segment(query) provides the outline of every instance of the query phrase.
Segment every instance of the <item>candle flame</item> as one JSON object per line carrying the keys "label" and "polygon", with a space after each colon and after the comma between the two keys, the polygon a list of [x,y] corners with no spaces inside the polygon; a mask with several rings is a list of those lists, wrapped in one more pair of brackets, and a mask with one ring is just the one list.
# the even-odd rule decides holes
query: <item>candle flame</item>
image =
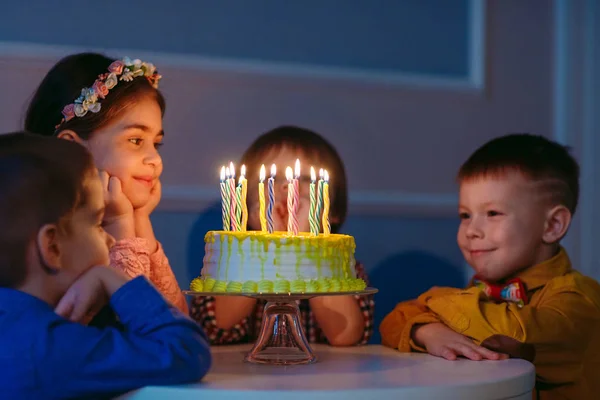
{"label": "candle flame", "polygon": [[226,175],[226,171],[225,166],[222,166],[221,170],[220,171],[220,180],[223,181],[225,180]]}
{"label": "candle flame", "polygon": [[310,171],[311,177],[311,181],[314,183],[316,179],[316,174],[314,169],[315,168],[311,166]]}
{"label": "candle flame", "polygon": [[261,166],[259,175],[260,181],[261,182],[263,182],[265,178],[266,172],[265,173],[265,168],[264,164],[262,165]]}
{"label": "candle flame", "polygon": [[271,169],[271,177],[273,177],[274,178],[276,174],[276,165],[274,164],[272,164]]}
{"label": "candle flame", "polygon": [[231,178],[235,178],[235,168],[233,162],[230,162],[230,168],[229,166],[230,172],[230,176]]}
{"label": "candle flame", "polygon": [[291,181],[293,177],[293,173],[292,168],[288,166],[286,169],[286,173],[285,173],[287,181]]}
{"label": "candle flame", "polygon": [[319,175],[320,179],[323,179],[324,173],[324,172],[323,168],[320,168],[319,171]]}
{"label": "candle flame", "polygon": [[329,175],[327,170],[324,170],[324,180],[325,182],[329,182]]}
{"label": "candle flame", "polygon": [[228,180],[231,176],[231,173],[229,167],[226,167],[225,170],[225,175]]}
{"label": "candle flame", "polygon": [[299,178],[300,174],[300,162],[298,158],[295,163],[295,177],[298,178]]}
{"label": "candle flame", "polygon": [[245,177],[246,173],[246,166],[244,165],[242,165],[240,175],[241,177]]}
{"label": "candle flame", "polygon": [[238,183],[241,187],[242,184],[242,181],[245,179],[243,175],[240,175],[239,180],[238,178]]}

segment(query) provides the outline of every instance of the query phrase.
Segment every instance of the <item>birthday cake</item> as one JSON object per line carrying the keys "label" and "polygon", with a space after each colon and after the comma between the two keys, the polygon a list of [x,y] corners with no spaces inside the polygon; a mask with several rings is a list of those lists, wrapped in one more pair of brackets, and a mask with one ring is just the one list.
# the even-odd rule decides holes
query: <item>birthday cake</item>
{"label": "birthday cake", "polygon": [[[264,188],[264,165],[261,169],[259,189],[261,231],[246,231],[248,212],[246,202],[247,182],[243,165],[239,184],[235,187],[234,166],[221,168],[221,183],[223,231],[208,231],[205,237],[205,253],[201,275],[191,282],[190,289],[196,292],[277,293],[313,293],[362,291],[366,285],[362,279],[356,278],[354,251],[355,243],[353,236],[330,233],[329,216],[329,177],[327,171],[320,174],[322,178],[316,183],[315,170],[311,168],[311,194],[309,220],[311,232],[299,232],[297,216],[299,201],[298,178],[300,174],[298,159],[294,178],[290,167],[285,172],[289,182],[288,195],[288,232],[274,232],[271,213],[274,201],[273,180],[276,170],[274,165],[268,182],[269,194],[268,208],[265,201]],[[323,234],[319,225],[323,221]]]}
{"label": "birthday cake", "polygon": [[366,286],[364,281],[356,278],[354,253],[355,245],[353,236],[336,234],[312,236],[309,232],[291,236],[286,232],[265,233],[258,231],[239,232],[223,231],[209,231],[205,237],[205,255],[201,276],[192,282],[191,289],[195,291],[214,292],[273,293],[307,293],[357,291],[363,290]]}

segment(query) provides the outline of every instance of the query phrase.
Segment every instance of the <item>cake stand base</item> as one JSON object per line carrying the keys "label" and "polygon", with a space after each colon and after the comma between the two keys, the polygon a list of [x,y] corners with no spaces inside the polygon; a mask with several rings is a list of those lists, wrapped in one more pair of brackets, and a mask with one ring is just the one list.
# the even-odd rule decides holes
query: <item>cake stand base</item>
{"label": "cake stand base", "polygon": [[264,300],[267,302],[264,309],[260,331],[253,347],[244,359],[245,362],[257,364],[284,365],[311,364],[317,361],[317,357],[313,352],[308,342],[301,322],[301,318],[297,300],[307,299],[324,296],[363,296],[376,294],[378,289],[370,288],[359,291],[312,293],[244,293],[183,291],[184,294],[191,296],[240,296]]}
{"label": "cake stand base", "polygon": [[269,301],[265,306],[260,333],[253,347],[243,361],[260,364],[283,365],[310,364],[318,360],[307,340],[302,327],[299,308],[295,300],[287,301]]}

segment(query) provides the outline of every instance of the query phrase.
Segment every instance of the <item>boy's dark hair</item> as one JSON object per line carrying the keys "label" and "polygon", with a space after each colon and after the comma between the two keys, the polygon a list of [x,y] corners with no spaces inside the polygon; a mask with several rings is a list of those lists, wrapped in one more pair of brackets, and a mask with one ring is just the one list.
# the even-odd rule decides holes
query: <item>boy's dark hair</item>
{"label": "boy's dark hair", "polygon": [[[319,134],[307,129],[295,126],[280,126],[261,135],[251,144],[242,157],[241,164],[245,164],[249,172],[248,179],[249,186],[258,181],[258,172],[265,156],[271,151],[285,147],[313,157],[320,163],[320,167],[327,169],[332,177],[330,183],[332,201],[331,206],[331,233],[337,233],[343,224],[347,214],[348,201],[347,197],[347,181],[344,164],[335,147]],[[266,166],[268,175],[270,166]],[[278,171],[279,176],[285,171]]]}
{"label": "boy's dark hair", "polygon": [[554,202],[565,206],[574,214],[578,204],[579,188],[579,166],[576,160],[569,153],[569,148],[546,138],[542,136],[523,133],[510,134],[493,139],[477,149],[461,167],[458,174],[458,182],[482,176],[500,175],[510,171],[516,171],[521,173],[529,179],[536,181],[547,181],[543,188],[551,195]]}
{"label": "boy's dark hair", "polygon": [[71,213],[86,203],[85,181],[94,171],[94,166],[91,156],[84,147],[74,142],[51,137],[44,137],[23,132],[0,134],[0,228],[0,287],[14,288],[22,284],[26,277],[26,266],[28,249],[41,227],[50,223],[57,223],[61,228],[68,229]]}
{"label": "boy's dark hair", "polygon": [[75,99],[79,97],[83,88],[91,87],[100,74],[107,73],[109,65],[115,60],[96,53],[80,53],[65,57],[52,67],[40,84],[32,98],[25,116],[24,129],[29,132],[47,136],[51,136],[63,130],[74,130],[82,139],[87,140],[91,133],[105,126],[121,114],[138,100],[146,96],[152,96],[157,102],[164,115],[166,104],[161,92],[154,88],[147,79],[135,78],[131,82],[121,81],[111,90],[105,99],[100,99],[101,108],[98,113],[88,112],[84,117],[75,117],[56,128],[63,118],[62,111],[65,106],[73,103]]}

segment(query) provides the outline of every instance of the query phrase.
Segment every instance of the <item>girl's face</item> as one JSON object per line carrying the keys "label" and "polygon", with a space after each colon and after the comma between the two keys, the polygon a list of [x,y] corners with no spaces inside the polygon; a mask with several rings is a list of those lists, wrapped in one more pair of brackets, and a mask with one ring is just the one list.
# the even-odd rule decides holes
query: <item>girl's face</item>
{"label": "girl's face", "polygon": [[111,176],[117,177],[121,182],[123,192],[131,202],[134,208],[140,208],[148,202],[152,188],[156,185],[163,169],[162,160],[158,150],[163,140],[162,113],[158,104],[151,96],[146,96],[124,112],[122,116],[107,126],[93,133],[84,144],[91,153],[98,168],[105,171]]}
{"label": "girl's face", "polygon": [[[304,232],[310,232],[310,227],[308,219],[310,204],[310,167],[314,166],[317,176],[319,168],[325,168],[315,155],[306,155],[302,152],[285,147],[281,147],[266,154],[262,161],[266,168],[265,191],[265,199],[268,204],[268,188],[267,181],[270,176],[271,165],[275,164],[277,168],[275,183],[275,205],[273,211],[274,231],[286,231],[288,220],[287,195],[288,191],[288,183],[285,177],[285,171],[288,166],[294,169],[296,159],[300,159],[299,200],[298,215],[299,231]],[[258,186],[259,168],[255,171],[248,171],[248,196],[247,201],[249,213],[248,230],[260,230]],[[330,197],[333,193],[332,187],[330,188]],[[239,171],[235,172],[239,178]]]}

